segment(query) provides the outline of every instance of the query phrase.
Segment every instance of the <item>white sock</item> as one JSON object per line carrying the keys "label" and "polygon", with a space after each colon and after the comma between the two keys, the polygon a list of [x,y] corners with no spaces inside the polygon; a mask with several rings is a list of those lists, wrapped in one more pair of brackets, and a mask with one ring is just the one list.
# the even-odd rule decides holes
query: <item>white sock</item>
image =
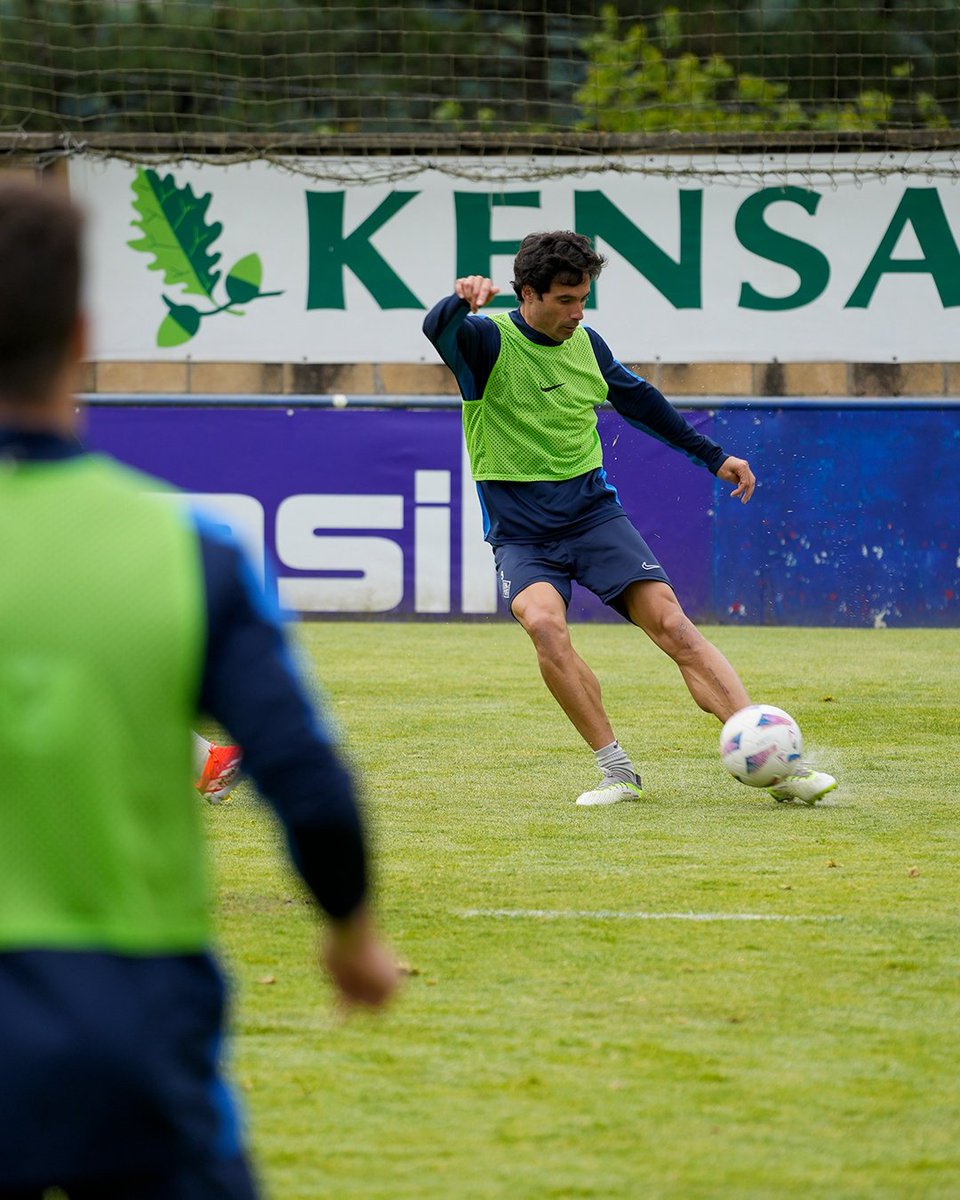
{"label": "white sock", "polygon": [[208,757],[211,748],[213,744],[205,739],[195,732],[192,732],[193,744],[193,757],[194,775],[198,778],[202,773]]}
{"label": "white sock", "polygon": [[594,752],[597,764],[604,777],[614,782],[635,782],[637,774],[633,764],[617,740]]}

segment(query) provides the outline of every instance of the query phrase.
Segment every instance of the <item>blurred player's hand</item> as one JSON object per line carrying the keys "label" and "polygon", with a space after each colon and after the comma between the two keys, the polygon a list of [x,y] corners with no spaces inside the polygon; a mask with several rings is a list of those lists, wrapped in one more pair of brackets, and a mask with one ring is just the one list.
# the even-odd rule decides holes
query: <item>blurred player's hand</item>
{"label": "blurred player's hand", "polygon": [[754,491],[756,483],[755,475],[746,460],[728,456],[716,473],[719,479],[738,484],[730,495],[740,498],[741,503],[748,503]]}
{"label": "blurred player's hand", "polygon": [[455,293],[470,304],[471,312],[475,313],[499,293],[499,288],[495,287],[489,278],[477,275],[458,278],[455,285]]}
{"label": "blurred player's hand", "polygon": [[326,932],[322,956],[325,965],[344,1005],[362,1005],[375,1008],[384,1005],[396,989],[400,979],[400,969],[390,950],[380,937],[366,908],[362,906],[347,918],[330,922]]}

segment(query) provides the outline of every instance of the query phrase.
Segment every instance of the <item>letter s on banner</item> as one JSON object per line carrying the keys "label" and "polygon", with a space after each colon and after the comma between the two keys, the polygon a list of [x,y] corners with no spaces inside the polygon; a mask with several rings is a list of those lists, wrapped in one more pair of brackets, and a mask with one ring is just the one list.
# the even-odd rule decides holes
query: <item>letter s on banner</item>
{"label": "letter s on banner", "polygon": [[324,536],[318,529],[403,529],[403,495],[374,495],[304,494],[287,497],[278,507],[276,519],[276,551],[282,565],[299,570],[335,573],[332,577],[281,576],[278,580],[278,597],[282,607],[302,612],[388,612],[403,600],[403,550],[395,541],[380,536]]}

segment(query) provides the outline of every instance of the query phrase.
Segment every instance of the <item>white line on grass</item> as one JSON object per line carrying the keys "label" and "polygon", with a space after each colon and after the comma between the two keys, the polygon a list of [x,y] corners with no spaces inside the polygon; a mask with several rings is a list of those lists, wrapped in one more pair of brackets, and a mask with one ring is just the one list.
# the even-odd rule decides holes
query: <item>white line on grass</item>
{"label": "white line on grass", "polygon": [[598,910],[501,909],[473,909],[455,910],[455,915],[465,918],[495,918],[541,920],[663,920],[705,922],[737,921],[742,922],[814,922],[837,921],[844,919],[841,915],[815,915],[763,913],[669,912]]}

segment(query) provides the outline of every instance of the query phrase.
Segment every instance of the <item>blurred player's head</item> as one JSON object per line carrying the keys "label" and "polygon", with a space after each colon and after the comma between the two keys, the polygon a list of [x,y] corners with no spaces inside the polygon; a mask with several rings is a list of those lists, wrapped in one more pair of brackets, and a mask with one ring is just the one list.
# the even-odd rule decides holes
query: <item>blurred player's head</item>
{"label": "blurred player's head", "polygon": [[84,340],[80,310],[82,217],[76,208],[63,193],[44,185],[16,182],[0,182],[0,400],[5,407],[28,408],[45,405],[80,357]]}
{"label": "blurred player's head", "polygon": [[512,285],[519,301],[524,301],[523,288],[530,287],[540,297],[550,290],[553,283],[571,286],[596,279],[606,263],[605,257],[595,252],[587,238],[570,230],[529,234],[522,242],[514,262],[514,277]]}

